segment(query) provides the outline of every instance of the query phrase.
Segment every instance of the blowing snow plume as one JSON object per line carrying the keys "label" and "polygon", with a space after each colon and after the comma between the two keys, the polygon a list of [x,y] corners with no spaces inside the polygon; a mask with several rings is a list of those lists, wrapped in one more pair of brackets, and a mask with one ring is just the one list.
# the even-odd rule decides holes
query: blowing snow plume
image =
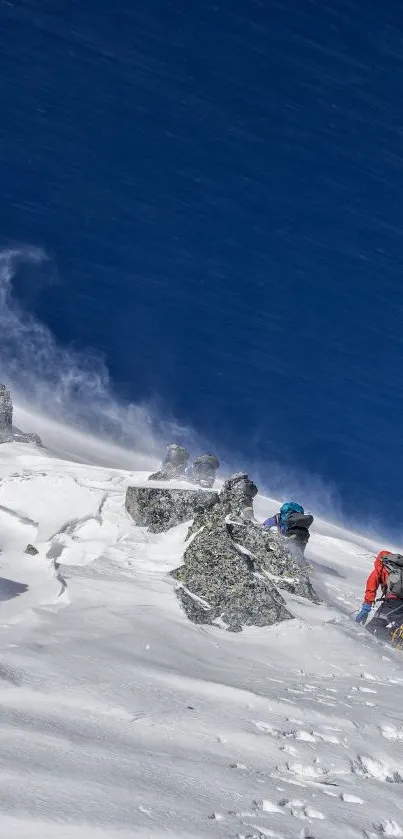
{"label": "blowing snow plume", "polygon": [[[265,464],[228,449],[224,441],[219,444],[205,441],[173,420],[161,421],[161,415],[167,416],[167,410],[158,410],[158,403],[122,403],[114,393],[107,368],[102,358],[94,352],[83,353],[59,345],[50,330],[19,303],[13,289],[14,281],[30,279],[31,287],[51,281],[55,271],[54,262],[39,248],[25,246],[0,250],[0,379],[10,386],[17,410],[15,421],[23,430],[39,432],[45,445],[60,456],[111,466],[153,470],[167,441],[179,441],[195,452],[218,451],[224,475],[245,468],[257,483],[260,489],[277,498],[298,497],[317,514],[326,514],[333,519],[341,518],[339,501],[317,476],[301,475],[299,470],[287,468],[284,464],[270,462]],[[63,423],[63,433],[55,423]]]}
{"label": "blowing snow plume", "polygon": [[51,263],[44,251],[38,248],[23,247],[0,250],[0,379],[8,384],[16,395],[17,404],[30,411],[97,436],[144,456],[154,462],[163,443],[179,436],[190,439],[190,433],[176,424],[174,420],[161,422],[157,410],[142,402],[122,404],[114,393],[105,363],[96,353],[85,354],[59,346],[50,330],[22,307],[13,294],[13,282],[22,268],[45,274]]}

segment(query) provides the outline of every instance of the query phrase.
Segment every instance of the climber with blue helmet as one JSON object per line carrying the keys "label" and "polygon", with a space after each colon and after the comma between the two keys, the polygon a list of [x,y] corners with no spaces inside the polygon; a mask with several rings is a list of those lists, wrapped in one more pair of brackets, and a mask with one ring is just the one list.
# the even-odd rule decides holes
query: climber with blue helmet
{"label": "climber with blue helmet", "polygon": [[263,527],[269,529],[275,527],[280,534],[290,539],[290,546],[295,544],[298,553],[303,555],[310,536],[309,529],[313,522],[313,516],[310,514],[305,514],[304,508],[299,504],[295,502],[284,502],[278,513],[263,522]]}

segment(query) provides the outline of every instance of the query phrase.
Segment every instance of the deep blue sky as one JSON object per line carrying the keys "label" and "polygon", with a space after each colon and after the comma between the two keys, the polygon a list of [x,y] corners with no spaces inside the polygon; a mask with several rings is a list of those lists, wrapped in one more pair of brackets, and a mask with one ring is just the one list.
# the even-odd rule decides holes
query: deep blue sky
{"label": "deep blue sky", "polygon": [[248,461],[274,459],[318,475],[338,488],[347,509],[365,516],[380,512],[385,523],[398,528],[403,516],[402,482],[403,238],[403,12],[395,0],[205,0],[194,3],[183,0],[114,0],[3,0],[0,6],[0,236],[4,243],[23,242],[41,246],[53,255],[62,283],[31,300],[26,287],[19,290],[60,341],[103,351],[117,390],[126,399],[159,395],[181,419],[224,446],[231,446]]}

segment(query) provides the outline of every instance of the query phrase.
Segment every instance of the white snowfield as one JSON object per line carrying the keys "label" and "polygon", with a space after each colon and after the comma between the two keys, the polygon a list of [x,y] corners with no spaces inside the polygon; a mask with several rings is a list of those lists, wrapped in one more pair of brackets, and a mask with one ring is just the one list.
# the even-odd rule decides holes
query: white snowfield
{"label": "white snowfield", "polygon": [[[4,839],[127,839],[132,838],[219,839],[250,837],[345,839],[349,837],[403,837],[403,654],[385,647],[353,622],[352,614],[361,604],[365,579],[380,544],[317,521],[306,555],[314,568],[314,582],[324,601],[320,607],[286,596],[298,618],[267,629],[250,628],[238,634],[192,624],[184,617],[167,572],[180,563],[187,525],[156,536],[134,526],[123,508],[126,486],[145,483],[147,472],[132,472],[62,460],[44,450],[14,442],[0,447],[0,726],[0,836]],[[260,496],[255,507],[259,519],[274,511],[276,503]],[[38,555],[24,554],[28,542],[36,547]]]}

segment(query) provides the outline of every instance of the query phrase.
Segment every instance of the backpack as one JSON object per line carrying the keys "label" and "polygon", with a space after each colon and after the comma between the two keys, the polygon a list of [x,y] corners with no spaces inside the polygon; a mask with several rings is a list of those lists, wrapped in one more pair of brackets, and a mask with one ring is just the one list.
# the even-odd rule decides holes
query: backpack
{"label": "backpack", "polygon": [[280,532],[284,535],[292,535],[298,533],[302,530],[307,531],[307,540],[309,536],[308,530],[313,522],[313,516],[304,513],[304,508],[295,502],[287,502],[280,507],[279,520]]}
{"label": "backpack", "polygon": [[295,512],[290,512],[287,517],[285,523],[285,531],[287,534],[291,534],[302,529],[308,531],[313,522],[313,516],[309,514],[302,514]]}
{"label": "backpack", "polygon": [[388,573],[388,577],[386,585],[386,594],[392,594],[397,597],[403,599],[403,556],[400,554],[392,554],[382,558],[382,562]]}
{"label": "backpack", "polygon": [[287,532],[288,528],[287,522],[288,518],[291,513],[304,514],[304,508],[300,505],[295,502],[286,502],[281,506],[279,513],[279,522],[280,530],[283,534]]}

